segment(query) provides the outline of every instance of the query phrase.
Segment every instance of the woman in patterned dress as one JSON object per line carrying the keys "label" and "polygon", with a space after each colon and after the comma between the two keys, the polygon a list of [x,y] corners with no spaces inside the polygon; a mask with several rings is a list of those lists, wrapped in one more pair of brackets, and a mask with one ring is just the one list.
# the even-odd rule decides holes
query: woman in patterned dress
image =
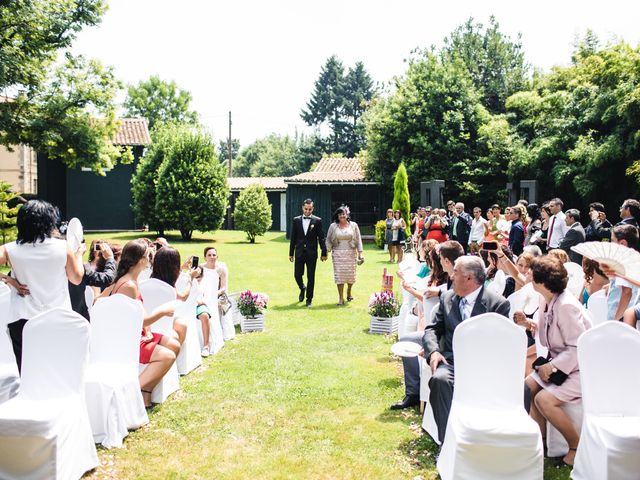
{"label": "woman in patterned dress", "polygon": [[350,220],[348,207],[343,206],[336,210],[333,217],[333,222],[330,226],[327,234],[326,241],[327,250],[332,253],[332,258],[334,274],[334,280],[337,285],[339,297],[338,306],[342,306],[345,304],[344,297],[344,285],[347,284],[347,301],[353,300],[352,293],[352,287],[356,280],[356,263],[364,261],[362,241],[358,225],[354,222]]}

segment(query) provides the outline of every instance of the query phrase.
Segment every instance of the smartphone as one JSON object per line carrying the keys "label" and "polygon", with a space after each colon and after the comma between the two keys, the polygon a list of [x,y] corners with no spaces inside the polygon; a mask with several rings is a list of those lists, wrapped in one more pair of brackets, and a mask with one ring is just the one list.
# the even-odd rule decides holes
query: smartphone
{"label": "smartphone", "polygon": [[488,251],[494,250],[494,251],[498,249],[498,243],[494,241],[486,241],[482,243],[482,249],[485,250],[490,250]]}
{"label": "smartphone", "polygon": [[197,256],[193,256],[192,259],[191,264],[191,268],[195,268],[198,267],[199,263],[199,257]]}
{"label": "smartphone", "polygon": [[101,244],[98,243],[94,245],[94,250],[97,251],[101,250]]}

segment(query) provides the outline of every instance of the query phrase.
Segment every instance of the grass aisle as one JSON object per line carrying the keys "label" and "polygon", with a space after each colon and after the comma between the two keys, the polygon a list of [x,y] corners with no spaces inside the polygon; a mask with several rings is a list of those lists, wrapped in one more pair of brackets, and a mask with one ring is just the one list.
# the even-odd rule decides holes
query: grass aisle
{"label": "grass aisle", "polygon": [[[358,268],[358,281],[354,288],[354,301],[345,308],[336,308],[337,294],[333,283],[331,262],[318,262],[314,307],[308,310],[298,303],[292,265],[288,260],[288,244],[283,234],[269,233],[255,245],[247,244],[241,232],[220,231],[214,237],[196,236],[195,242],[183,243],[170,236],[169,241],[185,256],[196,254],[202,258],[202,247],[213,243],[230,269],[230,291],[249,289],[267,293],[270,297],[266,332],[239,335],[227,344],[221,352],[205,360],[203,368],[181,378],[181,390],[167,402],[152,409],[149,426],[130,434],[121,450],[98,450],[103,465],[89,478],[148,479],[237,479],[254,478],[331,479],[435,479],[435,444],[420,432],[420,416],[415,412],[391,412],[387,406],[402,397],[401,363],[388,354],[392,339],[368,334],[367,300],[371,292],[379,289],[387,255],[371,245],[366,246],[366,262]],[[112,234],[111,239],[124,243],[138,234]],[[551,474],[546,478],[569,478]],[[98,236],[87,235],[88,240]]]}
{"label": "grass aisle", "polygon": [[[433,462],[417,463],[415,450],[423,450],[427,439],[418,437],[420,417],[416,414],[390,412],[387,407],[403,395],[399,363],[388,354],[392,339],[368,334],[367,300],[371,292],[379,288],[386,255],[372,246],[366,248],[366,262],[358,268],[358,281],[354,288],[354,301],[345,308],[336,308],[337,295],[333,281],[331,262],[318,262],[314,307],[308,310],[296,300],[298,291],[293,278],[293,266],[288,260],[288,243],[282,234],[271,233],[254,245],[247,244],[241,232],[216,232],[214,243],[202,237],[191,243],[168,239],[185,256],[197,253],[201,258],[204,245],[214,244],[230,270],[230,291],[250,289],[267,293],[270,297],[266,332],[239,335],[218,354],[205,360],[203,369],[181,378],[181,390],[166,403],[156,407],[150,415],[150,425],[129,435],[122,450],[100,450],[100,458],[107,463],[95,472],[92,478],[171,478],[182,479],[297,478],[386,479],[436,478]],[[118,234],[111,237],[122,243],[138,235]]]}

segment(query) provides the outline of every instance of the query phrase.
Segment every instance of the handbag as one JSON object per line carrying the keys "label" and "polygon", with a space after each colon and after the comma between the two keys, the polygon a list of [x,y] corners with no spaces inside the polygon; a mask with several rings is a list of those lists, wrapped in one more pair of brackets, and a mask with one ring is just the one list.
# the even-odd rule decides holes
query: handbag
{"label": "handbag", "polygon": [[231,303],[229,298],[226,292],[223,292],[218,295],[218,308],[222,315],[224,315],[228,312],[231,307]]}
{"label": "handbag", "polygon": [[[549,378],[549,382],[559,386],[568,378],[568,374],[565,373],[558,369],[557,371],[551,374]],[[547,358],[540,356],[531,364],[534,370],[539,367],[551,361],[552,359],[551,357],[547,357]]]}
{"label": "handbag", "polygon": [[406,234],[404,230],[405,229],[400,228],[398,231],[398,242],[402,243],[406,241]]}

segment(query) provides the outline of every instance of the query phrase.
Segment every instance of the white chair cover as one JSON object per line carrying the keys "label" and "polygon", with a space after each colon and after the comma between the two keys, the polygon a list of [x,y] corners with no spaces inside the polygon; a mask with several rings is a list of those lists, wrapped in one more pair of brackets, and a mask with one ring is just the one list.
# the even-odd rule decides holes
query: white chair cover
{"label": "white chair cover", "polygon": [[[175,289],[166,283],[156,279],[149,279],[139,284],[140,292],[143,299],[143,305],[147,313],[151,313],[155,309],[164,304],[171,301],[175,301],[176,297]],[[175,362],[158,385],[154,389],[152,393],[151,399],[153,403],[162,403],[173,393],[179,389],[179,374]],[[155,333],[160,333],[164,335],[175,335],[173,328],[173,317],[166,317],[166,316],[153,323],[150,327],[151,331]],[[139,373],[143,372],[147,365],[139,364]]]}
{"label": "white chair cover", "polygon": [[77,479],[99,464],[92,436],[83,393],[83,383],[90,335],[89,324],[84,317],[70,310],[57,308],[39,314],[28,321],[23,332],[22,381],[21,388],[17,396],[0,405],[0,478],[21,479]]}
{"label": "white chair cover", "polygon": [[231,303],[231,307],[228,313],[230,315],[234,325],[240,325],[242,317],[238,309],[237,304],[238,299],[241,292],[236,292],[228,294]]}
{"label": "white chair cover", "polygon": [[140,283],[149,279],[150,279],[152,273],[152,269],[151,268],[147,268],[141,272],[140,273],[138,277],[138,283]]}
{"label": "white chair cover", "polygon": [[129,431],[148,423],[148,418],[140,389],[138,374],[140,336],[144,315],[142,303],[123,295],[114,295],[104,299],[97,303],[91,314],[91,331],[90,358],[85,381],[85,395],[94,441],[108,448],[120,448]]}
{"label": "white chair cover", "polygon": [[197,301],[200,291],[198,281],[194,280],[192,284],[189,296],[185,302],[175,310],[174,314],[175,318],[181,319],[187,326],[186,337],[176,361],[177,368],[180,375],[187,374],[202,364],[201,350],[199,344],[198,328],[201,328],[196,318]]}
{"label": "white chair cover", "polygon": [[93,288],[90,286],[86,286],[85,291],[85,302],[88,310],[90,313],[93,305],[94,299],[94,297],[95,297]]}
{"label": "white chair cover", "polygon": [[[548,421],[546,423],[546,434],[547,456],[552,458],[557,457],[562,457],[567,454],[569,450],[569,446],[562,434]],[[580,433],[583,422],[583,409],[582,402],[579,402],[571,404],[566,403],[561,407],[572,423],[576,431]]]}
{"label": "white chair cover", "polygon": [[[455,388],[445,438],[437,464],[442,480],[457,479],[499,479],[540,480],[543,474],[543,452],[540,431],[536,423],[527,415],[523,405],[523,382],[527,340],[524,331],[507,318],[495,313],[485,313],[462,322],[454,331],[453,346],[455,361]],[[490,369],[485,361],[478,360],[487,358],[487,352],[491,352]]]}
{"label": "white chair cover", "polygon": [[7,327],[8,315],[11,295],[5,284],[0,282],[4,288],[0,287],[0,403],[7,401],[18,393],[20,383],[20,379],[16,361]]}
{"label": "white chair cover", "polygon": [[637,478],[640,471],[640,377],[636,369],[640,363],[640,332],[620,322],[606,322],[583,333],[578,340],[578,351],[585,416],[572,476],[575,480],[596,479],[600,480]]}
{"label": "white chair cover", "polygon": [[574,297],[579,298],[581,294],[584,287],[585,278],[584,273],[582,266],[574,262],[568,262],[564,264],[566,269],[569,276],[567,287],[567,289]]}
{"label": "white chair cover", "polygon": [[587,304],[587,308],[591,315],[592,319],[592,325],[595,326],[604,322],[608,320],[608,310],[607,297],[603,289],[599,291],[595,292],[589,297]]}
{"label": "white chair cover", "polygon": [[425,407],[422,422],[422,427],[431,437],[436,444],[440,445],[437,426],[429,399],[430,394],[429,381],[432,375],[431,368],[423,357],[419,357],[420,375],[420,400],[425,403]]}
{"label": "white chair cover", "polygon": [[8,285],[3,282],[0,282],[0,295],[1,295],[5,293],[10,293],[10,287],[8,287]]}
{"label": "white chair cover", "polygon": [[[229,309],[226,314],[222,316],[220,320],[223,333],[223,338],[225,342],[231,339],[235,338],[236,334],[233,315],[231,313],[231,309]],[[218,261],[226,268],[227,282],[227,292],[230,284],[230,274],[228,266],[224,262]]]}

